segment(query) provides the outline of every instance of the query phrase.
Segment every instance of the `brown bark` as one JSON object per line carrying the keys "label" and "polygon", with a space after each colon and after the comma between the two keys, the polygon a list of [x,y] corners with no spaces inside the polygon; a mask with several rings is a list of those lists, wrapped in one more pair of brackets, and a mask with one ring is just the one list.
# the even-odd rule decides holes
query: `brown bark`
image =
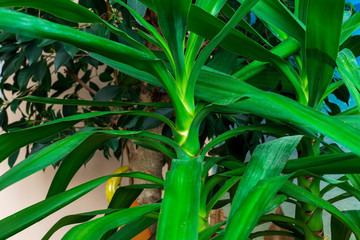
{"label": "brown bark", "polygon": [[[129,151],[129,155],[130,171],[138,171],[152,175],[157,177],[162,178],[162,171],[164,156],[162,153],[156,152],[146,149],[142,147],[137,147],[134,143],[130,142],[128,144]],[[168,101],[170,101],[167,95],[160,94],[156,90],[149,91],[146,84],[143,84],[141,88],[140,98],[141,102]],[[138,197],[137,201],[140,205],[154,203],[161,199],[161,189],[144,189],[140,196]],[[148,130],[154,133],[161,134],[163,126]],[[134,179],[133,182],[135,184],[145,184],[150,182],[139,179]],[[150,228],[150,230],[153,234],[156,230],[156,225]]]}

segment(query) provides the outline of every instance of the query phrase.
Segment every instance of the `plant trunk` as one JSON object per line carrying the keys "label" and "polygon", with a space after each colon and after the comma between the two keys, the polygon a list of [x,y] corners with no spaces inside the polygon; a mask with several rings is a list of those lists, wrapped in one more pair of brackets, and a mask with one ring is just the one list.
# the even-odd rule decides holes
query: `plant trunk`
{"label": "plant trunk", "polygon": [[[131,171],[138,171],[152,175],[157,177],[162,178],[162,172],[164,157],[163,153],[156,152],[142,147],[138,147],[130,141],[128,144],[129,154],[129,163]],[[156,89],[149,91],[146,84],[141,84],[141,91],[139,97],[142,102],[167,101],[166,102],[170,101],[168,96],[156,92]],[[158,202],[161,198],[161,189],[144,189],[140,196],[137,198],[137,202],[141,205],[154,203]],[[146,184],[151,182],[139,179],[133,179],[133,184]],[[163,125],[156,128],[148,130],[157,134],[161,134]],[[157,225],[155,224],[149,228],[152,234],[156,232]]]}
{"label": "plant trunk", "polygon": [[[303,222],[307,224],[313,233],[318,239],[324,239],[323,225],[323,221],[322,216],[324,211],[313,204],[304,203],[300,203],[300,206],[296,206],[296,219],[302,220]],[[320,180],[312,177],[304,176],[298,178],[298,185],[309,191],[316,196],[320,196]],[[314,152],[312,140],[305,138],[302,144],[302,150],[299,154],[299,157],[313,156]]]}
{"label": "plant trunk", "polygon": [[161,209],[157,234],[157,240],[174,240],[197,239],[198,235],[199,206],[200,202],[201,176],[202,163],[200,157],[196,157],[189,160],[179,159],[173,159],[171,169],[166,175],[164,196]]}

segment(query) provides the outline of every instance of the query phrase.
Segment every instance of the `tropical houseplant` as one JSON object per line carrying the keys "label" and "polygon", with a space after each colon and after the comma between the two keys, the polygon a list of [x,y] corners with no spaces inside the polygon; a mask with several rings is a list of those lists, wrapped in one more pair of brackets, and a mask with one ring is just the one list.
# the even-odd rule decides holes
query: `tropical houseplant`
{"label": "tropical houseplant", "polygon": [[[22,0],[17,2],[1,0],[0,7],[25,7],[38,9],[75,23],[102,23],[107,29],[128,43],[124,44],[76,29],[5,8],[0,9],[0,30],[32,38],[57,40],[81,49],[97,60],[128,75],[164,89],[170,97],[175,114],[174,121],[162,115],[147,111],[102,111],[73,115],[32,127],[0,135],[1,148],[0,157],[4,160],[22,147],[61,132],[82,120],[114,114],[145,116],[161,120],[172,130],[170,137],[143,131],[94,129],[77,133],[49,145],[16,165],[0,177],[0,190],[58,161],[62,161],[45,200],[0,221],[0,238],[4,240],[78,198],[114,176],[126,176],[148,180],[155,184],[118,188],[107,209],[86,214],[86,218],[66,218],[65,223],[84,222],[72,228],[62,239],[129,239],[153,223],[158,221],[157,239],[248,239],[263,235],[285,235],[300,239],[323,239],[322,209],[332,213],[332,239],[348,239],[351,233],[360,238],[359,212],[355,210],[343,212],[321,197],[330,189],[339,188],[345,191],[338,199],[354,196],[359,200],[359,124],[357,107],[340,113],[328,100],[328,95],[345,85],[358,105],[359,101],[359,69],[354,56],[358,51],[352,33],[360,26],[359,14],[351,12],[349,18],[344,18],[345,0],[300,0],[281,2],[277,0],[207,1],[184,1],[140,0],[143,4],[157,13],[161,33],[121,0],[112,1],[126,9],[142,27],[137,32],[149,42],[160,48],[160,52],[152,51],[116,26],[104,20],[91,11],[69,0],[55,0],[51,2]],[[123,173],[102,177],[68,190],[66,188],[72,177],[92,152],[112,138],[136,139],[138,144],[163,153],[171,159],[171,169],[166,175],[165,180],[139,172]],[[249,162],[242,162],[229,155],[218,157],[206,156],[207,152],[228,139],[246,132],[260,132],[278,139],[258,145],[253,151]],[[212,113],[222,114],[235,122],[234,128],[223,133],[204,145],[200,144],[199,133],[203,120]],[[231,206],[228,220],[213,226],[208,225],[209,211],[220,204],[221,198],[229,190]],[[164,196],[161,202],[127,209],[143,188],[164,188]],[[38,103],[119,106],[127,103],[54,99],[29,96],[20,100]],[[224,55],[217,63],[223,67],[211,67],[210,61],[215,55],[214,49],[219,47],[236,54],[235,60],[243,63],[236,69],[226,69],[230,59]],[[251,10],[277,39],[270,42],[244,20]],[[296,205],[296,217],[267,214],[285,200]],[[285,231],[252,233],[255,226],[269,221],[281,226]],[[265,120],[242,125],[234,116],[259,116]],[[209,170],[216,164],[227,170],[208,177]],[[329,173],[343,174],[339,180],[333,180],[322,176]],[[330,109],[331,116],[322,112],[325,103]],[[253,39],[238,29],[244,29],[255,35]],[[295,150],[299,157],[294,160],[288,160]],[[349,152],[344,154],[337,144],[347,148]],[[342,80],[333,77],[336,68]],[[328,183],[327,187],[320,189],[320,181]],[[106,215],[95,220],[89,218],[100,214]],[[325,137],[333,140],[335,144],[326,143]],[[160,108],[163,104],[147,103]],[[249,65],[244,59],[253,60]],[[267,45],[262,46],[256,40]],[[296,178],[297,184],[291,182]]]}

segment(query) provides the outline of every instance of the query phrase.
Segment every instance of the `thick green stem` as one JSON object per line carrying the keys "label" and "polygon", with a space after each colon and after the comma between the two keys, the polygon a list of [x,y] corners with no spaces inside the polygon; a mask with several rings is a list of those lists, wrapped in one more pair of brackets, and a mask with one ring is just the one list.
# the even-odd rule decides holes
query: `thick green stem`
{"label": "thick green stem", "polygon": [[198,233],[199,206],[200,202],[201,177],[202,165],[200,157],[196,157],[189,160],[175,159],[172,160],[172,166],[170,171],[166,174],[164,198],[163,198],[159,220],[157,239],[160,240],[174,240],[197,239]]}
{"label": "thick green stem", "polygon": [[[296,209],[296,219],[299,219],[309,226],[309,228],[318,239],[323,239],[323,223],[322,216],[323,210],[314,205],[307,203],[301,203]],[[306,189],[316,196],[320,196],[320,180],[312,177],[303,176],[298,178],[298,185]],[[305,138],[302,145],[302,150],[301,155],[302,157],[306,156],[310,156],[314,155],[314,151],[311,139],[307,139]]]}

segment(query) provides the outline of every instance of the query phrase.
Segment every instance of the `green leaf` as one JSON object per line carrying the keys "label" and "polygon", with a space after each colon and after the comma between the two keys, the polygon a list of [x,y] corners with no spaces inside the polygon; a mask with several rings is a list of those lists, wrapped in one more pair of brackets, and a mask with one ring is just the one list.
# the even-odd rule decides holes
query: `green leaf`
{"label": "green leaf", "polygon": [[300,201],[313,204],[329,212],[341,222],[349,227],[354,233],[357,238],[359,238],[360,236],[360,230],[359,225],[354,222],[352,222],[352,220],[331,204],[325,200],[321,198],[316,196],[302,188],[292,183],[288,182],[288,183],[284,184],[280,191],[284,192],[287,195]]}
{"label": "green leaf", "polygon": [[229,219],[226,226],[224,240],[237,239],[247,239],[255,226],[258,222],[260,218],[264,213],[267,205],[272,199],[283,184],[288,180],[288,176],[280,176],[264,179],[259,182],[247,193],[242,202],[242,205],[237,210],[238,212],[233,217]]}
{"label": "green leaf", "polygon": [[358,12],[352,16],[351,17],[350,19],[345,22],[342,26],[341,38],[340,43],[341,44],[345,42],[360,26],[360,13]]}
{"label": "green leaf", "polygon": [[206,240],[210,239],[213,235],[214,234],[215,234],[218,229],[226,223],[226,221],[225,221],[218,223],[203,230],[199,233],[199,235],[198,240]]}
{"label": "green leaf", "polygon": [[[333,216],[331,218],[331,236],[334,240],[335,239],[349,240],[351,235],[352,231],[348,226]],[[343,214],[349,218],[354,224],[360,225],[360,211],[358,210],[352,210],[348,211],[344,211]]]}
{"label": "green leaf", "polygon": [[57,49],[55,58],[54,62],[55,70],[55,74],[59,69],[60,67],[65,65],[71,58],[71,57],[62,45],[59,49]]}
{"label": "green leaf", "polygon": [[158,79],[152,75],[144,71],[139,70],[135,67],[129,66],[128,64],[115,61],[105,57],[98,54],[91,53],[90,56],[91,56],[95,59],[109,66],[135,78],[140,80],[145,81],[154,85],[161,86],[161,85]]}
{"label": "green leaf", "polygon": [[198,98],[208,102],[214,102],[218,100],[233,97],[237,95],[250,97],[234,104],[229,105],[230,108],[236,108],[242,112],[250,113],[270,119],[275,119],[287,122],[296,126],[300,126],[319,132],[352,151],[360,156],[360,151],[357,144],[360,140],[360,130],[352,125],[343,122],[336,118],[324,114],[309,107],[303,105],[286,97],[274,93],[264,92],[243,82],[222,73],[211,71],[207,71],[203,70],[197,82],[197,87],[195,93]]}
{"label": "green leaf", "polygon": [[28,7],[42,10],[69,21],[80,23],[99,23],[104,24],[114,33],[120,35],[131,44],[140,50],[151,54],[151,52],[145,47],[132,38],[127,34],[104,20],[88,9],[72,1],[68,0],[53,0],[50,5],[47,1],[41,0],[36,1],[28,0],[12,1],[6,0],[0,0],[0,7]]}
{"label": "green leaf", "polygon": [[72,1],[66,0],[53,0],[50,5],[48,2],[39,0],[38,1],[24,0],[15,1],[7,0],[0,0],[0,7],[27,7],[39,9],[57,16],[69,21],[83,23],[98,23],[102,22],[101,18],[97,16],[97,15],[86,8]]}
{"label": "green leaf", "polygon": [[84,141],[84,140],[94,133],[91,132],[86,132],[77,134],[52,144],[45,148],[37,152],[29,157],[25,160],[16,165],[11,169],[0,176],[0,190],[1,190],[22,179],[56,162],[64,157],[71,151]]}
{"label": "green leaf", "polygon": [[[22,179],[54,163],[66,156],[92,135],[99,135],[100,140],[103,135],[107,135],[112,138],[116,137],[133,138],[135,139],[144,137],[164,142],[164,143],[168,144],[176,150],[179,156],[183,157],[185,154],[176,143],[166,137],[149,132],[122,131],[112,130],[105,130],[103,131],[92,131],[80,133],[71,136],[48,146],[32,155],[5,173],[0,178],[0,190],[1,190]],[[76,169],[77,164],[75,163],[69,172],[73,173]],[[67,175],[68,181],[73,177]],[[80,153],[76,152],[75,156]],[[128,175],[131,173],[127,173],[124,175]],[[130,174],[136,174],[135,172]]]}
{"label": "green leaf", "polygon": [[146,216],[142,218],[128,224],[124,226],[110,237],[109,240],[126,240],[134,238],[137,235],[144,230],[152,225],[157,222],[157,219],[150,218]]}
{"label": "green leaf", "polygon": [[344,82],[354,99],[359,109],[360,107],[360,92],[359,94],[360,86],[360,68],[357,63],[356,59],[352,52],[350,50],[346,48],[339,52],[337,60],[337,68]]}
{"label": "green leaf", "polygon": [[318,156],[301,158],[293,160],[288,161],[283,173],[292,173],[299,170],[305,170],[313,173],[322,174],[340,174],[353,173],[357,173],[357,169],[360,165],[359,161],[359,157],[353,153],[340,153],[336,154],[322,155]]}
{"label": "green leaf", "polygon": [[153,3],[156,9],[158,16],[158,21],[162,32],[169,46],[175,65],[174,71],[176,80],[179,81],[180,86],[184,86],[181,84],[186,84],[186,74],[184,52],[184,47],[186,30],[187,22],[188,15],[191,4],[191,0],[184,0],[180,1],[174,0],[153,0]]}
{"label": "green leaf", "polygon": [[344,0],[333,0],[329,1],[325,0],[318,0],[316,1],[309,1],[308,5],[307,20],[306,43],[305,41],[306,53],[306,58],[305,67],[307,72],[309,89],[309,105],[317,107],[322,96],[331,82],[336,62],[339,46],[341,31],[344,8]]}
{"label": "green leaf", "polygon": [[[25,36],[42,39],[51,39],[61,41],[67,43],[84,50],[100,54],[111,59],[127,64],[145,72],[156,73],[158,63],[157,59],[147,53],[141,52],[135,49],[122,44],[87,33],[73,29],[69,27],[54,23],[18,12],[1,8],[0,11],[0,30],[16,33],[20,33]],[[26,21],[26,25],[22,24]]]}
{"label": "green leaf", "polygon": [[90,136],[81,143],[63,159],[54,177],[50,186],[46,197],[48,198],[66,190],[67,187],[73,177],[76,173],[81,167],[97,149],[107,142],[108,140],[114,137],[110,135],[101,134],[103,135],[94,135]]}
{"label": "green leaf", "polygon": [[[139,196],[143,190],[142,188],[137,188],[119,187],[115,192],[108,207],[110,209],[120,209],[129,208]],[[108,231],[103,235],[101,239],[107,239],[114,234],[117,230],[117,228],[115,228]],[[132,186],[130,185],[130,187],[134,187]]]}
{"label": "green leaf", "polygon": [[99,178],[83,184],[73,188],[67,191],[40,202],[36,204],[22,210],[10,216],[5,218],[0,221],[0,239],[6,239],[15,234],[28,227],[49,215],[65,206],[89,192],[108,180],[113,175]]}
{"label": "green leaf", "polygon": [[226,36],[228,36],[235,27],[245,16],[260,0],[246,0],[237,10],[230,20],[211,40],[200,53],[196,60],[196,61],[193,67],[188,81],[188,85],[186,86],[185,99],[188,103],[193,103],[195,85],[201,69],[204,64],[215,48]]}
{"label": "green leaf", "polygon": [[240,179],[239,177],[233,177],[229,179],[225,182],[225,183],[214,195],[208,202],[206,206],[206,216],[209,216],[210,212],[214,207],[216,203],[220,200],[229,189],[237,183]]}
{"label": "green leaf", "polygon": [[59,229],[67,225],[68,225],[85,222],[89,220],[90,220],[98,215],[109,213],[116,211],[117,210],[111,209],[104,209],[106,210],[101,210],[83,213],[65,216],[58,221],[56,223],[44,236],[41,240],[47,240]]}
{"label": "green leaf", "polygon": [[[97,112],[81,114],[71,116],[60,119],[40,125],[21,130],[15,131],[8,133],[0,135],[0,144],[1,148],[0,155],[0,162],[4,160],[8,157],[18,149],[31,143],[38,141],[62,131],[71,126],[72,126],[81,120],[88,118],[103,116],[108,114],[113,115],[118,114],[122,114],[139,115],[153,117],[165,122],[169,124],[170,128],[175,129],[172,122],[167,118],[161,115],[153,113],[141,111],[116,111],[112,112]],[[86,104],[92,101],[87,101]],[[55,98],[52,102],[56,101]]]}
{"label": "green leaf", "polygon": [[156,211],[160,208],[160,204],[152,204],[150,205],[145,205],[127,209],[120,210],[114,213],[105,216],[77,226],[72,228],[62,239],[66,240],[79,239],[87,240],[100,239],[104,233],[105,233],[109,230],[119,227],[122,225],[132,222],[149,213]]}
{"label": "green leaf", "polygon": [[[252,10],[255,14],[255,15],[264,21],[271,24],[280,29],[291,36],[297,40],[301,43],[304,43],[305,37],[305,28],[303,24],[279,1],[267,0],[263,0]],[[242,3],[246,0],[237,0]]]}
{"label": "green leaf", "polygon": [[171,170],[166,174],[165,189],[164,196],[162,202],[162,208],[159,219],[157,235],[157,239],[161,240],[170,239],[175,240],[192,239],[196,239],[198,234],[199,203],[200,199],[201,175],[201,170],[202,164],[200,158],[198,157],[189,160],[177,159],[173,159],[171,165]]}
{"label": "green leaf", "polygon": [[63,99],[49,98],[33,96],[28,96],[23,98],[19,98],[19,100],[30,102],[38,103],[55,104],[65,105],[84,106],[89,106],[108,107],[112,106],[116,107],[127,106],[131,106],[138,105],[143,106],[164,107],[171,107],[172,105],[171,103],[167,102],[131,102],[109,101],[91,101],[87,100],[67,99]]}
{"label": "green leaf", "polygon": [[26,67],[21,70],[20,71],[17,80],[18,85],[20,90],[25,90],[28,83],[33,74],[33,69],[30,67]]}
{"label": "green leaf", "polygon": [[37,62],[42,53],[42,48],[40,48],[37,46],[38,42],[38,40],[36,40],[31,42],[27,45],[25,45],[23,49],[24,49],[25,54],[28,59],[29,63],[29,65],[33,65],[32,64]]}
{"label": "green leaf", "polygon": [[298,144],[302,136],[293,136],[291,137],[285,137],[269,142],[257,146],[253,153],[249,163],[239,185],[233,201],[229,216],[224,239],[245,239],[251,232],[257,223],[260,217],[264,212],[269,202],[275,195],[277,191],[287,180],[289,176],[278,177],[285,166],[286,163]]}
{"label": "green leaf", "polygon": [[141,16],[144,17],[147,7],[143,4],[137,0],[132,0],[128,2],[128,5],[136,12]]}

